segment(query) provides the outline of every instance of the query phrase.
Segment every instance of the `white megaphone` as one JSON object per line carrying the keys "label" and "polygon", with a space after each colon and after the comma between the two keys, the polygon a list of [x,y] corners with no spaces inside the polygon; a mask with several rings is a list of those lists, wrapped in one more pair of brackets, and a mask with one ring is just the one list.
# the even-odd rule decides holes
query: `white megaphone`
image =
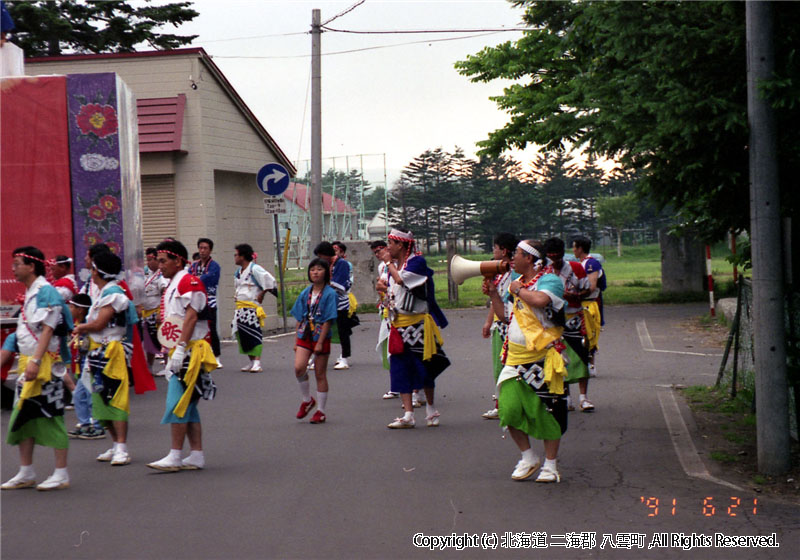
{"label": "white megaphone", "polygon": [[477,276],[483,276],[489,278],[507,272],[510,266],[509,262],[500,260],[482,261],[473,261],[465,259],[455,254],[450,262],[450,274],[454,282],[461,285],[466,279]]}

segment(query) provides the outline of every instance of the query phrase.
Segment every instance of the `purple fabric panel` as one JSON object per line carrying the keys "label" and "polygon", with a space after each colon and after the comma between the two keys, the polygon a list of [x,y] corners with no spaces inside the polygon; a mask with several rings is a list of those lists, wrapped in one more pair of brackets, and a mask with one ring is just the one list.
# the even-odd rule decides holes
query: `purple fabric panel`
{"label": "purple fabric panel", "polygon": [[88,247],[99,242],[106,243],[124,261],[122,200],[121,191],[120,152],[118,129],[116,78],[115,73],[99,73],[95,74],[71,74],[67,76],[68,125],[72,194],[74,247],[76,262],[82,263]]}

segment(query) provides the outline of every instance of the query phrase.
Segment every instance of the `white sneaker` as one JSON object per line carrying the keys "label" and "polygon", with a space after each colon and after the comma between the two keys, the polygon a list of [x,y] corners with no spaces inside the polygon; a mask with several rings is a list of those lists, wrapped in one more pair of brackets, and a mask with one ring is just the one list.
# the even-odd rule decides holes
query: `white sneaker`
{"label": "white sneaker", "polygon": [[181,460],[181,470],[199,470],[204,468],[204,458],[196,459],[192,459],[191,455]]}
{"label": "white sneaker", "polygon": [[593,404],[587,399],[584,399],[580,404],[580,408],[581,412],[593,412],[595,408]]}
{"label": "white sneaker", "polygon": [[249,364],[245,366],[240,369],[241,372],[250,372],[252,367],[252,363],[247,363]]}
{"label": "white sneaker", "polygon": [[218,357],[216,361],[217,362],[217,366],[216,364],[217,369],[222,369],[223,367],[222,363],[220,361]]}
{"label": "white sneaker", "polygon": [[129,453],[122,451],[118,451],[112,455],[111,464],[113,466],[121,466],[129,464],[131,460]]}
{"label": "white sneaker", "polygon": [[381,397],[385,400],[399,398],[400,394],[395,392],[389,391],[388,391]]}
{"label": "white sneaker", "polygon": [[32,487],[36,484],[35,479],[35,473],[26,476],[19,472],[18,474],[0,486],[1,490],[10,490],[27,488]]}
{"label": "white sneaker", "polygon": [[333,369],[338,370],[342,370],[351,368],[347,358],[340,358],[335,365]]}
{"label": "white sneaker", "polygon": [[413,417],[409,420],[407,420],[403,417],[398,417],[394,421],[387,425],[388,428],[393,429],[407,429],[415,427],[415,420]]}
{"label": "white sneaker", "polygon": [[497,408],[493,408],[482,414],[483,419],[498,419],[499,417],[499,412]]}
{"label": "white sneaker", "polygon": [[427,427],[438,427],[439,425],[440,417],[440,413],[437,411],[426,417],[427,425]]}
{"label": "white sneaker", "polygon": [[263,371],[260,361],[256,361],[254,362],[253,362],[252,366],[249,370],[249,372],[254,373],[259,373]]}
{"label": "white sneaker", "polygon": [[535,482],[544,483],[556,483],[560,482],[560,475],[557,470],[552,470],[546,467],[543,467]]}
{"label": "white sneaker", "polygon": [[96,460],[102,462],[111,462],[115,454],[114,452],[114,448],[111,448],[97,456]]}
{"label": "white sneaker", "polygon": [[420,408],[423,404],[419,399],[416,393],[412,394],[412,407],[415,408]]}
{"label": "white sneaker", "polygon": [[567,410],[570,411],[574,411],[575,409],[575,407],[572,401],[571,396],[567,396],[566,400],[567,402]]}
{"label": "white sneaker", "polygon": [[154,375],[158,377],[165,377],[166,375],[166,370],[163,370],[156,372]]}
{"label": "white sneaker", "polygon": [[537,458],[535,462],[531,463],[522,459],[517,463],[511,477],[514,480],[524,480],[531,477],[541,465],[541,461]]}
{"label": "white sneaker", "polygon": [[69,488],[69,479],[68,475],[57,475],[54,473],[43,482],[36,487],[37,490],[42,491],[46,491],[64,489]]}
{"label": "white sneaker", "polygon": [[182,463],[180,458],[174,459],[169,455],[158,461],[147,464],[147,467],[157,470],[168,472],[176,472],[181,470]]}

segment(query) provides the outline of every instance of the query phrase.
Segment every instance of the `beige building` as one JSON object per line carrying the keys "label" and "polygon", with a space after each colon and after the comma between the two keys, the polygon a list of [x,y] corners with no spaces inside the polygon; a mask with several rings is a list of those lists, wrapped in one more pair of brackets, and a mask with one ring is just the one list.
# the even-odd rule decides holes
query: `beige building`
{"label": "beige building", "polygon": [[[141,170],[142,219],[144,246],[152,246],[169,235],[185,243],[191,256],[198,237],[209,237],[215,241],[214,256],[222,268],[218,297],[219,305],[218,328],[222,336],[229,336],[233,309],[234,246],[239,243],[250,243],[259,255],[258,261],[272,273],[274,268],[274,229],[272,216],[264,215],[263,195],[256,186],[256,174],[263,165],[273,162],[281,163],[293,176],[296,172],[292,164],[202,48],[190,48],[167,51],[50,57],[25,60],[25,73],[32,75],[116,72],[137,97]],[[275,298],[264,299],[268,328],[278,327]]]}

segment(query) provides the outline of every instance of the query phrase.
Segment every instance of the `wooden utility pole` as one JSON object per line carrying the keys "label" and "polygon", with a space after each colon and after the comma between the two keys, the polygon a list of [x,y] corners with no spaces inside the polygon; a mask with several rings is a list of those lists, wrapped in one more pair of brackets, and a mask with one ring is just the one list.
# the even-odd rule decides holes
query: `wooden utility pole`
{"label": "wooden utility pole", "polygon": [[773,77],[774,66],[773,31],[773,2],[750,1],[746,5],[748,119],[750,127],[749,157],[750,169],[750,201],[752,252],[753,318],[757,429],[757,450],[759,471],[770,476],[787,473],[791,466],[784,319],[784,293],[782,267],[775,264],[783,262],[781,248],[780,197],[777,159],[777,142],[774,111],[759,89],[760,82]]}

